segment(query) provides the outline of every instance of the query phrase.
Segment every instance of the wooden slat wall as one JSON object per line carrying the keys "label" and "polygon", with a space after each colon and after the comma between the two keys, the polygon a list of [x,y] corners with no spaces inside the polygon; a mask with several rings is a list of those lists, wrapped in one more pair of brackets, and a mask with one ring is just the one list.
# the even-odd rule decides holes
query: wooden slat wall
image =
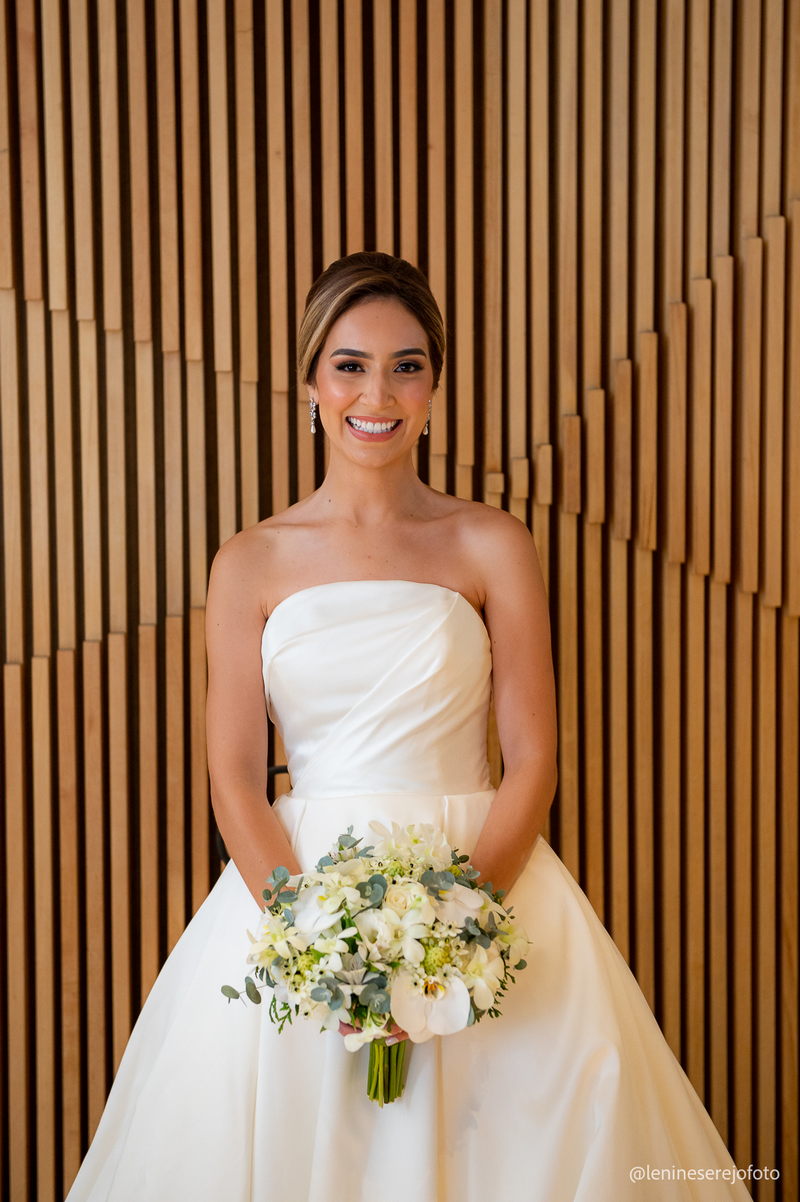
{"label": "wooden slat wall", "polygon": [[549,836],[611,931],[738,1162],[779,1169],[781,1179],[752,1186],[758,1199],[796,1198],[800,568],[800,10],[799,0],[562,0],[180,0],[0,0],[0,388],[3,797],[0,1194],[51,1202],[71,1183],[135,1017],[160,965],[216,876],[203,743],[205,585],[211,557],[222,538],[295,500],[320,481],[325,451],[311,438],[293,361],[296,324],[310,280],[338,254],[368,246],[410,256],[427,271],[447,318],[451,350],[419,468],[432,485],[512,510],[532,528],[550,590],[560,694],[560,787]]}

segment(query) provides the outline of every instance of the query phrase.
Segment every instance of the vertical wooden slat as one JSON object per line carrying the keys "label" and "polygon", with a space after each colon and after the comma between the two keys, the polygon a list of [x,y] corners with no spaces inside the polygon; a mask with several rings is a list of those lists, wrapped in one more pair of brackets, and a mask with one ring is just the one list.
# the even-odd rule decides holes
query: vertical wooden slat
{"label": "vertical wooden slat", "polygon": [[102,637],[102,612],[103,582],[101,520],[100,443],[96,327],[94,321],[79,321],[78,326],[81,488],[83,633],[86,638],[96,641]]}
{"label": "vertical wooden slat", "polygon": [[682,906],[685,917],[685,1063],[687,1074],[702,1097],[705,1092],[705,1059],[708,1036],[705,1012],[705,943],[707,916],[705,902],[706,874],[706,727],[703,718],[706,712],[705,648],[707,637],[705,612],[706,590],[704,577],[689,571],[686,578],[686,628],[685,633],[686,665],[685,707],[693,717],[685,726],[685,798],[682,827],[683,855],[683,887]]}
{"label": "vertical wooden slat", "polygon": [[39,91],[37,6],[34,0],[20,0],[16,6],[19,152],[19,184],[21,195],[23,293],[25,300],[40,300],[43,296],[43,254],[39,154]]}
{"label": "vertical wooden slat", "polygon": [[23,529],[20,416],[18,404],[13,403],[19,392],[17,337],[17,321],[14,292],[3,289],[0,293],[0,389],[4,398],[0,413],[2,468],[4,596],[3,613],[5,656],[8,662],[22,662],[24,653],[25,625],[25,608],[23,602]]}
{"label": "vertical wooden slat", "polygon": [[[427,92],[428,260],[428,277],[431,288],[438,300],[448,329],[448,303],[446,258],[447,236],[447,217],[446,160],[448,141],[446,128],[445,75],[437,50],[445,41],[445,14],[443,0],[431,0],[427,7],[427,38],[428,54],[426,80]],[[429,481],[432,486],[443,491],[447,490],[446,457],[448,442],[447,401],[447,370],[446,368],[436,396],[436,418],[431,427],[429,453]]]}
{"label": "vertical wooden slat", "polygon": [[[180,0],[180,75],[182,102],[181,113],[183,272],[185,357],[190,361],[202,360],[203,355],[203,222],[201,172],[201,143],[204,135],[200,127],[198,6],[190,0]],[[278,6],[268,5],[270,11]]]}
{"label": "vertical wooden slat", "polygon": [[[512,340],[507,337],[504,345],[503,312],[503,280],[505,280],[509,311],[522,307],[521,338],[525,339],[524,298],[518,296],[519,275],[503,269],[503,228],[505,203],[502,168],[504,133],[518,132],[519,124],[503,113],[503,85],[501,27],[496,4],[492,3],[484,12],[485,93],[483,111],[484,169],[483,173],[484,251],[485,266],[484,287],[484,345],[486,349],[480,386],[483,394],[483,434],[484,502],[502,504],[502,493],[490,493],[486,485],[489,473],[501,474],[503,463],[503,399],[494,385],[496,364],[511,347]],[[517,86],[509,85],[507,102],[509,107],[519,104],[519,78],[515,70],[514,80]],[[516,4],[508,14],[517,30],[525,15]],[[520,347],[517,341],[514,367],[509,375],[516,389]],[[518,405],[524,410],[528,407],[522,377]],[[519,146],[507,147],[506,155],[520,155]],[[522,45],[524,83],[524,38]],[[515,327],[520,337],[519,318]],[[518,47],[518,35],[513,44]]]}
{"label": "vertical wooden slat", "polygon": [[[293,160],[293,190],[295,313],[295,327],[299,322],[303,311],[305,296],[313,280],[314,272],[312,262],[313,234],[312,219],[314,211],[311,163],[310,108],[309,13],[304,5],[291,6],[291,61],[292,83],[291,109]],[[297,486],[300,497],[306,495],[315,487],[314,444],[308,433],[305,395],[301,394],[297,399],[298,438],[297,443]],[[294,378],[293,365],[290,376]]]}
{"label": "vertical wooden slat", "polygon": [[[113,631],[125,631],[128,627],[128,557],[131,545],[128,535],[128,507],[132,502],[127,486],[126,463],[128,448],[128,407],[125,383],[124,336],[120,331],[110,331],[105,334],[105,399],[106,445],[105,449],[107,522],[108,537],[107,542],[108,612],[109,629]],[[169,571],[173,577],[176,569],[173,565]],[[181,475],[176,467],[175,476]]]}
{"label": "vertical wooden slat", "polygon": [[[585,6],[583,20],[582,41],[584,83],[582,101],[583,144],[582,149],[583,184],[582,224],[583,260],[581,276],[583,325],[582,330],[583,375],[585,386],[599,388],[602,380],[603,264],[603,132],[604,124],[603,97],[603,5],[595,0]],[[620,129],[612,127],[612,137],[620,138]],[[616,190],[611,197],[611,205],[620,198]],[[615,44],[612,54],[619,55],[619,46]],[[609,64],[609,75],[613,80],[613,65]],[[620,16],[615,8],[612,20]]]}
{"label": "vertical wooden slat", "polygon": [[[235,14],[236,157],[238,280],[239,377],[243,382],[253,383],[258,380],[259,309],[257,288],[258,242],[256,200],[256,162],[254,88],[254,40],[252,0],[237,0]],[[243,450],[257,441],[257,427],[250,421],[242,432],[241,445]],[[325,208],[332,201],[326,193]]]}
{"label": "vertical wooden slat", "polygon": [[362,33],[363,29],[362,0],[345,0],[344,10],[345,40],[344,77],[345,137],[344,165],[349,186],[346,209],[347,254],[364,249],[364,172],[363,149],[364,126],[363,113]]}
{"label": "vertical wooden slat", "polygon": [[608,361],[627,358],[629,353],[628,343],[629,207],[629,162],[630,148],[629,85],[630,31],[631,21],[629,0],[612,0],[608,16],[608,61],[609,111],[607,121],[609,161],[614,167],[607,173],[609,196],[606,234],[608,238],[606,257],[609,275],[607,289]]}
{"label": "vertical wooden slat", "polygon": [[661,328],[668,329],[673,319],[670,306],[684,298],[683,248],[684,244],[684,136],[686,79],[684,74],[686,23],[685,0],[667,0],[661,9],[663,52],[663,90],[660,111],[662,126],[663,164],[662,218],[662,292],[660,307]]}
{"label": "vertical wooden slat", "polygon": [[205,747],[205,713],[206,667],[203,609],[192,607],[189,612],[189,719],[187,732],[190,746],[191,846],[192,873],[191,880],[191,905],[194,912],[205,898],[209,885],[210,850],[209,839],[209,794]]}
{"label": "vertical wooden slat", "polygon": [[[82,1042],[83,1019],[81,1001],[81,933],[79,891],[75,884],[80,878],[79,807],[76,651],[72,649],[58,652],[56,661],[57,699],[56,715],[58,768],[57,775],[59,896],[58,901],[58,950],[60,974],[60,1036],[61,1160],[64,1186],[68,1188],[79,1166],[83,1146],[81,1116],[81,1085],[83,1065]],[[120,884],[127,887],[127,879]]]}
{"label": "vertical wooden slat", "polygon": [[658,116],[657,85],[657,47],[658,43],[657,6],[645,3],[637,6],[636,32],[635,111],[635,154],[634,180],[635,218],[633,256],[635,275],[634,317],[636,331],[652,330],[655,322],[656,298],[655,267],[656,193],[656,151]]}
{"label": "vertical wooden slat", "polygon": [[800,615],[800,539],[791,535],[800,529],[800,197],[791,203],[788,231],[789,242],[787,252],[789,275],[787,294],[788,302],[786,337],[787,348],[786,371],[786,497],[785,502],[786,558],[786,606],[789,613],[795,616]]}
{"label": "vertical wooden slat", "polygon": [[221,0],[209,0],[207,11],[209,114],[209,148],[211,231],[212,292],[214,345],[214,365],[218,374],[231,372],[233,365],[232,330],[231,229],[227,88],[228,84],[227,60],[228,52],[227,21],[228,6]]}
{"label": "vertical wooden slat", "polygon": [[184,607],[184,561],[183,550],[185,541],[183,447],[184,434],[181,365],[180,355],[171,352],[164,354],[162,361],[164,463],[163,491],[164,495],[164,521],[166,606],[168,614],[181,614]]}
{"label": "vertical wooden slat", "polygon": [[758,235],[761,82],[760,64],[762,29],[762,0],[754,0],[749,4],[734,6],[737,22],[737,74],[733,85],[736,104],[734,119],[734,158],[737,168],[734,184],[735,224],[733,234],[735,251],[740,259],[746,258],[745,241]]}
{"label": "vertical wooden slat", "polygon": [[58,647],[75,649],[77,642],[76,619],[75,572],[76,550],[75,546],[76,520],[74,500],[74,462],[73,409],[75,402],[72,388],[70,329],[70,318],[67,312],[54,312],[51,317],[52,354],[53,358],[52,391],[53,461],[52,485],[59,502],[55,507],[54,524],[56,568],[56,603],[57,607],[56,642]]}
{"label": "vertical wooden slat", "polygon": [[161,348],[164,353],[180,352],[180,307],[179,218],[177,186],[178,161],[176,131],[175,60],[175,38],[173,5],[157,5],[155,12],[158,148],[158,202],[160,288],[158,301],[161,315]]}
{"label": "vertical wooden slat", "polygon": [[119,1064],[131,1027],[132,970],[131,877],[132,858],[131,851],[132,826],[130,812],[130,762],[128,738],[128,710],[129,682],[127,638],[124,633],[110,633],[108,640],[108,772],[110,903],[109,917],[111,940],[112,1018],[112,1055],[114,1071]]}
{"label": "vertical wooden slat", "polygon": [[763,550],[763,599],[765,604],[776,607],[781,604],[783,587],[783,476],[785,415],[784,411],[785,363],[784,327],[786,306],[785,289],[786,223],[782,216],[767,217],[764,224],[765,272],[764,356],[763,375],[761,470],[762,487],[760,540]]}
{"label": "vertical wooden slat", "polygon": [[755,775],[758,803],[755,813],[755,869],[758,887],[755,893],[755,966],[758,988],[755,992],[756,1112],[756,1157],[760,1163],[772,1166],[778,1164],[776,1138],[777,1114],[773,1069],[777,1061],[776,1021],[778,992],[776,953],[777,897],[776,893],[777,833],[777,752],[775,734],[778,726],[777,693],[777,614],[763,602],[757,612],[758,659],[757,708],[754,718],[757,766]]}
{"label": "vertical wooden slat", "polygon": [[51,645],[51,545],[49,505],[50,495],[49,479],[50,475],[47,398],[45,309],[43,302],[29,302],[26,307],[28,382],[28,476],[30,483],[29,515],[31,567],[31,626],[33,655],[47,655]]}
{"label": "vertical wooden slat", "polygon": [[165,653],[166,663],[165,698],[166,702],[166,745],[165,749],[166,783],[166,839],[167,946],[170,950],[177,941],[186,923],[186,877],[185,854],[186,831],[185,810],[186,786],[184,768],[184,621],[180,615],[167,616]]}
{"label": "vertical wooden slat", "polygon": [[681,1055],[683,1032],[681,1009],[681,966],[684,953],[680,913],[683,884],[681,860],[682,764],[681,720],[682,709],[681,674],[683,664],[682,645],[682,578],[680,565],[662,559],[661,568],[661,622],[660,637],[661,659],[660,702],[660,777],[658,784],[661,806],[660,828],[658,834],[661,886],[658,902],[660,913],[660,959],[661,963],[660,1020],[666,1038],[677,1056]]}
{"label": "vertical wooden slat", "polygon": [[[67,243],[62,234],[66,224],[66,206],[64,160],[64,133],[62,55],[62,31],[61,14],[56,6],[49,5],[42,23],[42,74],[44,121],[45,179],[48,263],[48,304],[50,309],[64,310],[67,306]],[[0,225],[0,240],[4,237]]]}
{"label": "vertical wooden slat", "polygon": [[0,24],[0,289],[11,289],[14,284],[14,274],[12,256],[12,237],[11,176],[12,170],[10,140],[9,71],[9,54],[13,48],[9,46],[6,19],[1,19]]}
{"label": "vertical wooden slat", "polygon": [[688,20],[688,70],[686,108],[686,137],[688,141],[688,155],[686,189],[687,224],[686,265],[690,279],[706,277],[708,273],[708,223],[709,145],[710,36],[710,0],[695,0],[689,7]]}
{"label": "vertical wooden slat", "polygon": [[[289,386],[290,374],[288,328],[291,318],[286,300],[289,272],[287,253],[287,213],[285,195],[286,148],[285,143],[285,85],[283,55],[284,27],[282,5],[268,5],[266,9],[267,121],[269,243],[269,346],[271,401],[270,408],[271,436],[271,499],[273,512],[277,512],[289,505]],[[202,605],[202,596],[195,595],[194,604]]]}
{"label": "vertical wooden slat", "polygon": [[85,1026],[86,1038],[85,1071],[88,1094],[88,1126],[90,1134],[94,1133],[105,1102],[108,1083],[108,1066],[106,1060],[107,1015],[105,988],[109,967],[106,961],[106,929],[107,925],[106,872],[107,820],[104,784],[104,766],[106,762],[103,721],[106,705],[106,695],[103,683],[103,648],[99,641],[86,641],[82,649],[82,692],[83,714],[82,742],[84,766],[82,788],[84,803],[83,830],[83,853],[85,888],[84,940],[86,952],[85,987]]}
{"label": "vertical wooden slat", "polygon": [[614,394],[612,402],[613,422],[613,458],[612,533],[616,539],[630,539],[632,530],[633,464],[632,429],[633,425],[632,366],[630,360],[619,360],[614,365]]}
{"label": "vertical wooden slat", "polygon": [[138,712],[139,728],[138,751],[138,827],[139,861],[138,867],[139,903],[138,919],[140,963],[139,1002],[144,1001],[157,975],[161,959],[159,929],[159,894],[160,862],[158,827],[159,791],[157,678],[158,674],[156,628],[151,625],[140,625],[138,631]]}
{"label": "vertical wooden slat", "polygon": [[687,306],[678,302],[668,305],[668,364],[666,405],[667,425],[666,533],[667,554],[670,562],[682,562],[686,556],[686,468],[687,444]]}
{"label": "vertical wooden slat", "polygon": [[[392,86],[392,0],[372,0],[373,11],[374,141],[373,153],[375,196],[375,249],[394,253],[394,188]],[[470,8],[470,0],[466,0],[464,8]]]}
{"label": "vertical wooden slat", "polygon": [[739,509],[737,516],[739,531],[739,584],[746,592],[755,593],[759,586],[759,538],[762,372],[762,306],[763,242],[759,237],[746,240],[742,310],[742,328],[746,332],[741,351],[742,360],[739,431],[739,464],[738,479]]}
{"label": "vertical wooden slat", "polygon": [[657,494],[658,476],[658,386],[659,342],[657,333],[645,332],[639,336],[639,372],[637,394],[637,420],[636,425],[638,436],[637,459],[637,527],[639,547],[644,550],[655,550],[657,545],[657,528],[658,506]]}
{"label": "vertical wooden slat", "polygon": [[728,1047],[730,1000],[727,982],[728,867],[727,854],[729,825],[728,806],[730,784],[728,774],[728,699],[729,685],[727,591],[725,584],[714,580],[709,584],[708,657],[708,960],[712,979],[716,976],[722,986],[710,989],[710,1008],[708,1016],[708,1036],[710,1047],[709,1108],[723,1138],[728,1139],[728,1113],[730,1101]]}
{"label": "vertical wooden slat", "polygon": [[[399,59],[401,66],[398,82],[399,94],[397,121],[400,145],[404,149],[396,165],[399,176],[399,197],[400,255],[413,263],[419,261],[418,220],[418,147],[417,128],[419,88],[417,39],[418,35],[417,7],[411,0],[400,4],[399,19]],[[490,0],[486,11],[485,26],[491,37],[500,27],[494,0]]]}
{"label": "vertical wooden slat", "polygon": [[753,669],[753,596],[737,589],[733,594],[733,659],[731,673],[732,694],[731,765],[732,872],[737,885],[733,893],[732,934],[737,951],[732,964],[731,1022],[732,1048],[732,1154],[738,1164],[750,1159],[751,1135],[751,1091],[754,1087],[753,1040],[753,917],[752,877],[753,859]]}
{"label": "vertical wooden slat", "polygon": [[148,344],[153,338],[151,260],[149,142],[148,119],[148,71],[146,37],[145,0],[126,0],[126,20],[128,72],[128,129],[130,156],[130,180],[133,328],[134,341]]}
{"label": "vertical wooden slat", "polygon": [[[651,1007],[655,1009],[656,946],[654,936],[657,931],[655,873],[657,837],[655,814],[655,742],[656,720],[654,712],[655,687],[652,624],[654,593],[653,555],[649,550],[637,548],[634,553],[633,587],[634,593],[634,672],[632,705],[633,713],[633,784],[636,800],[633,833],[634,870],[635,940],[634,958],[637,979]],[[628,836],[627,814],[623,812],[616,823],[612,842],[614,906],[614,937],[619,941],[618,929],[621,925],[625,940],[620,945],[625,952],[628,942],[628,867],[631,842]]]}
{"label": "vertical wooden slat", "polygon": [[[455,344],[450,359],[456,382],[456,402],[455,461],[458,468],[471,467],[475,461],[474,396],[473,359],[471,347],[471,332],[474,327],[473,292],[475,223],[473,207],[474,169],[473,142],[473,97],[474,93],[472,27],[473,0],[464,0],[454,11],[454,42],[455,88],[460,102],[455,106],[454,137],[460,151],[456,162],[455,183]],[[469,473],[457,473],[456,488],[458,495],[470,498],[471,492],[462,484]]]}
{"label": "vertical wooden slat", "polygon": [[89,17],[86,0],[77,0],[70,7],[70,31],[72,138],[71,142],[73,177],[79,184],[74,204],[75,314],[79,320],[93,321],[96,317],[95,306],[94,263],[95,256],[94,237],[95,216],[92,206],[92,182],[94,171],[92,140],[90,87]]}
{"label": "vertical wooden slat", "polygon": [[34,1135],[31,1125],[30,1107],[33,1085],[29,1060],[31,1028],[34,1021],[31,1008],[32,950],[28,927],[30,871],[30,836],[27,815],[27,780],[25,671],[20,664],[5,664],[3,672],[4,721],[4,779],[5,892],[7,956],[5,977],[6,1011],[14,1022],[14,1038],[7,1041],[6,1068],[10,1104],[8,1114],[8,1159],[10,1196],[16,1198],[30,1198],[32,1183],[30,1156]]}
{"label": "vertical wooden slat", "polygon": [[713,6],[713,66],[711,136],[711,250],[714,257],[730,255],[731,251],[731,127],[733,107],[733,65],[734,21],[733,0],[718,0]]}
{"label": "vertical wooden slat", "polygon": [[691,530],[690,541],[692,569],[696,572],[707,576],[711,569],[712,411],[712,281],[708,279],[693,279],[690,283],[691,351],[690,419],[691,471]]}
{"label": "vertical wooden slat", "polygon": [[782,0],[763,0],[762,22],[762,146],[759,174],[761,195],[760,206],[762,218],[779,214],[782,206],[783,106],[785,98],[784,77],[784,27],[785,13],[792,5],[785,5]]}
{"label": "vertical wooden slat", "polygon": [[[35,950],[35,978],[40,984],[51,978],[56,955],[55,927],[56,903],[54,886],[55,870],[55,833],[53,827],[52,791],[54,779],[51,707],[52,671],[49,657],[38,655],[31,658],[31,740],[36,752],[31,761],[33,855],[32,864],[36,893],[34,920]],[[35,1026],[36,1056],[35,1061],[37,1189],[40,1197],[51,1198],[57,1189],[56,1118],[57,1076],[56,1053],[56,1016],[57,998],[54,992],[37,990],[35,998]]]}
{"label": "vertical wooden slat", "polygon": [[715,257],[713,408],[713,574],[716,581],[727,584],[732,578],[733,434],[734,430],[733,412],[734,304],[734,261],[732,257]]}
{"label": "vertical wooden slat", "polygon": [[117,7],[114,0],[97,0],[97,25],[99,86],[100,164],[102,228],[103,311],[103,322],[105,329],[118,331],[122,328],[121,229],[120,198],[119,99],[119,72],[117,60]]}
{"label": "vertical wooden slat", "polygon": [[157,560],[157,519],[154,374],[153,343],[148,341],[141,341],[135,348],[137,488],[139,609],[138,614],[141,621],[151,623],[157,620],[158,565]]}
{"label": "vertical wooden slat", "polygon": [[[780,1091],[777,1100],[781,1115],[788,1117],[798,1112],[798,1082],[800,1062],[796,1016],[800,999],[798,985],[798,895],[798,814],[796,800],[800,791],[800,750],[795,736],[800,724],[800,621],[784,614],[781,621],[780,721],[778,732],[779,766],[781,791],[778,800],[779,844],[778,861],[779,875],[780,1023],[779,1043],[781,1056]],[[782,1182],[786,1197],[798,1196],[797,1143],[793,1121],[782,1121],[780,1150],[777,1157],[782,1167]]]}
{"label": "vertical wooden slat", "polygon": [[[508,457],[514,459],[525,458],[527,451],[527,434],[528,350],[527,346],[526,267],[525,257],[519,250],[525,246],[527,207],[526,182],[525,64],[526,22],[525,6],[518,3],[508,9],[508,53],[506,64],[508,78],[506,159],[507,165],[505,222],[507,251],[506,264],[506,340],[504,358],[516,397],[507,406]],[[513,491],[508,503],[509,510],[524,521],[527,515],[527,499],[513,497]],[[487,376],[487,391],[496,392],[494,384]],[[501,165],[493,163],[488,168],[493,172]],[[487,309],[492,297],[483,296]],[[501,48],[499,44],[494,49],[499,59]],[[499,34],[499,23],[496,18],[493,23]]]}

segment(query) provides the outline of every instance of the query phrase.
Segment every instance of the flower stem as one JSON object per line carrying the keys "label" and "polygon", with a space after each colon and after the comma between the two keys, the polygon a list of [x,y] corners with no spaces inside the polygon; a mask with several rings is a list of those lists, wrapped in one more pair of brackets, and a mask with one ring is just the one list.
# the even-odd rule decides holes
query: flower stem
{"label": "flower stem", "polygon": [[387,1047],[385,1039],[375,1039],[370,1044],[370,1053],[367,1080],[367,1094],[370,1099],[378,1102],[380,1106],[394,1101],[402,1096],[404,1088],[404,1073],[406,1057],[406,1041],[401,1041]]}

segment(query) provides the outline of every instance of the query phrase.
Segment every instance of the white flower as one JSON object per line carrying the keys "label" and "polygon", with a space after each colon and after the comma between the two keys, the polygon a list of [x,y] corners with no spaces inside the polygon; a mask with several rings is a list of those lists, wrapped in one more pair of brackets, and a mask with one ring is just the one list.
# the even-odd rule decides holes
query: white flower
{"label": "white flower", "polygon": [[429,824],[412,824],[403,828],[393,822],[391,831],[376,820],[369,824],[380,837],[373,852],[378,859],[407,859],[410,853],[414,860],[439,870],[449,867],[452,862],[452,851],[442,831]]}
{"label": "white flower", "polygon": [[482,890],[471,889],[456,882],[451,889],[440,891],[436,904],[439,920],[462,928],[468,917],[476,917],[483,907],[486,896]]}
{"label": "white flower", "polygon": [[292,906],[295,927],[302,933],[313,937],[320,933],[328,930],[344,917],[344,906],[361,900],[357,890],[343,885],[334,878],[328,882],[312,884],[301,892],[297,900]]}
{"label": "white flower", "polygon": [[247,958],[248,963],[269,966],[277,955],[285,959],[290,958],[294,949],[304,952],[307,948],[309,940],[303,935],[288,928],[281,917],[266,911],[259,924],[258,932],[255,937],[248,931],[248,936],[251,942],[251,951]]}
{"label": "white flower", "polygon": [[389,886],[383,901],[383,907],[391,909],[401,918],[411,915],[414,922],[430,925],[434,922],[436,915],[432,901],[426,889],[417,882],[410,881]]}
{"label": "white flower", "polygon": [[386,954],[395,950],[399,942],[398,934],[401,927],[401,920],[393,910],[370,908],[359,912],[353,920],[367,949],[369,959],[380,959]]}
{"label": "white flower", "polygon": [[411,1040],[416,1043],[423,1042],[435,1035],[447,1035],[461,1030],[467,1026],[470,1013],[470,997],[466,985],[457,976],[452,976],[443,981],[432,978],[420,979],[408,972],[400,971],[393,980],[391,994],[391,1014],[395,1022],[408,1033]]}
{"label": "white flower", "polygon": [[465,983],[470,990],[476,1007],[481,1010],[488,1010],[493,1004],[495,995],[502,981],[505,971],[505,966],[502,956],[495,945],[491,944],[488,949],[478,945],[474,947],[470,961],[462,970]]}
{"label": "white flower", "polygon": [[383,1025],[379,1026],[366,1025],[368,1026],[349,1033],[344,1036],[345,1049],[353,1053],[365,1044],[384,1037],[386,1033]]}

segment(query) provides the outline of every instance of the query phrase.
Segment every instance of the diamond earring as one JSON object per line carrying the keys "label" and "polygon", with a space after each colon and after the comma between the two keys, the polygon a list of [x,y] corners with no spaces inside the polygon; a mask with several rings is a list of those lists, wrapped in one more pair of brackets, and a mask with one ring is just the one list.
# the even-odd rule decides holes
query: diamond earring
{"label": "diamond earring", "polygon": [[429,435],[429,425],[431,416],[432,408],[432,397],[428,402],[426,421],[423,431],[423,435]]}
{"label": "diamond earring", "polygon": [[309,397],[309,406],[310,430],[312,434],[316,433],[316,417],[317,403],[315,399]]}

